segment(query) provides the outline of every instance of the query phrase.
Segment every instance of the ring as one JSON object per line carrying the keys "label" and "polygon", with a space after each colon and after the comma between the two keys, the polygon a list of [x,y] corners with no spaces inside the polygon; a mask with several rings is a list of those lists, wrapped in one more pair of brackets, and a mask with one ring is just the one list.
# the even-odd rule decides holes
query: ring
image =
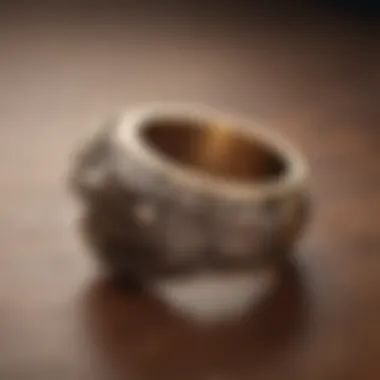
{"label": "ring", "polygon": [[258,270],[275,267],[286,259],[306,222],[309,209],[309,168],[303,155],[285,138],[249,118],[240,117],[202,106],[166,104],[132,108],[101,128],[77,153],[71,177],[72,187],[85,206],[84,227],[86,239],[100,260],[110,272],[139,284],[151,283],[212,273],[217,275],[254,277]]}

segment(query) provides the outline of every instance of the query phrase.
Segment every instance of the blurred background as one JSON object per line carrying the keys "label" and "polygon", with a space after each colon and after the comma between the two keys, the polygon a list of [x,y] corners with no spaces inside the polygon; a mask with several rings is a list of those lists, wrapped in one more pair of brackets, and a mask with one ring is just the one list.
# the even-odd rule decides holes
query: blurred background
{"label": "blurred background", "polygon": [[[378,103],[380,92],[380,44],[379,7],[376,1],[341,1],[185,2],[57,1],[2,4],[0,17],[0,379],[117,379],[121,378],[232,379],[283,379],[287,376],[303,379],[378,379],[380,375],[379,263],[380,235],[378,216],[380,209],[380,114]],[[208,332],[199,332],[168,316],[152,301],[124,294],[99,278],[95,263],[77,236],[75,224],[77,208],[67,193],[65,178],[72,150],[106,119],[124,108],[141,102],[174,101],[205,103],[219,108],[260,118],[274,129],[287,134],[307,156],[313,171],[314,212],[312,222],[294,257],[295,268],[286,273],[280,290],[252,323],[235,330],[224,329]],[[287,357],[294,348],[294,358]]]}

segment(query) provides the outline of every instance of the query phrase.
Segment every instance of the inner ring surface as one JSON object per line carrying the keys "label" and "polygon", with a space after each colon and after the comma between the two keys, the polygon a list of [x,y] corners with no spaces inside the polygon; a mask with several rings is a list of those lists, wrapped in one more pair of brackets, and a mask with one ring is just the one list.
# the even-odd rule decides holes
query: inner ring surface
{"label": "inner ring surface", "polygon": [[222,127],[209,123],[186,119],[160,119],[147,121],[142,131],[142,137],[151,148],[162,155],[173,163],[194,171],[219,179],[245,184],[277,180],[282,176],[287,168],[284,158],[259,141],[245,136],[232,128]]}

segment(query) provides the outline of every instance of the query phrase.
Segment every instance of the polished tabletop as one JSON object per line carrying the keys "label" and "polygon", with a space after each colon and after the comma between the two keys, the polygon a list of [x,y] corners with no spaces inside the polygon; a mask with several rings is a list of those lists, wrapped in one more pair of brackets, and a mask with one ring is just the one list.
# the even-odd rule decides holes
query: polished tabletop
{"label": "polished tabletop", "polygon": [[[60,11],[12,9],[0,14],[0,189],[0,380],[40,379],[69,380],[138,379],[349,379],[380,379],[380,112],[378,106],[380,91],[380,35],[376,25],[328,14],[308,14],[286,18],[264,14],[253,19],[232,15],[216,18],[210,13],[129,11],[124,9]],[[203,103],[261,119],[271,128],[287,135],[306,155],[312,170],[313,213],[307,230],[292,254],[288,268],[283,268],[278,289],[257,309],[252,317],[236,326],[195,327],[170,314],[157,301],[121,288],[105,277],[77,233],[76,222],[80,209],[68,193],[65,179],[72,150],[106,119],[126,107],[143,102],[172,100]]]}

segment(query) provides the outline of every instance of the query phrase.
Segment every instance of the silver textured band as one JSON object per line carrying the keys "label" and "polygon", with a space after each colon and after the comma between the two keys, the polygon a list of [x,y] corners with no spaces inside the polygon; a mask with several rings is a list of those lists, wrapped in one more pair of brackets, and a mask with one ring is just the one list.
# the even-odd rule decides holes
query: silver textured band
{"label": "silver textured band", "polygon": [[221,272],[252,271],[267,265],[274,265],[286,257],[305,222],[309,211],[308,180],[308,168],[302,156],[283,138],[249,120],[228,115],[203,107],[179,107],[171,105],[133,109],[105,126],[78,152],[70,180],[74,189],[86,206],[83,225],[86,239],[99,257],[113,273],[128,277],[138,282],[164,276],[211,271]]}

